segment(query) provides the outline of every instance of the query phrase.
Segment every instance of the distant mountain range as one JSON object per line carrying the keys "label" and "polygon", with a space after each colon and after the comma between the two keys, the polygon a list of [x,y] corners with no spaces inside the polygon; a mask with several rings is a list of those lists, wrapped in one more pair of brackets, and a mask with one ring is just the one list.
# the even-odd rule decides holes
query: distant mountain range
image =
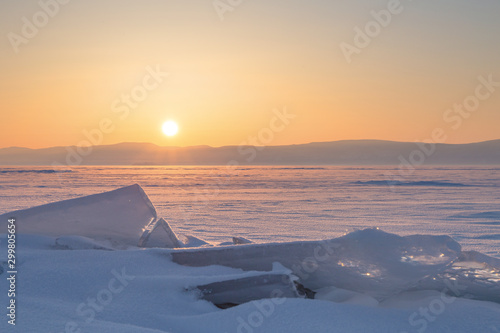
{"label": "distant mountain range", "polygon": [[257,147],[251,146],[226,146],[217,148],[206,146],[180,147],[163,147],[148,143],[125,143],[79,148],[74,146],[33,149],[15,147],[0,149],[0,165],[224,165],[228,164],[245,165],[398,165],[402,164],[423,165],[500,165],[500,140],[496,140],[469,144],[430,144],[373,140],[352,140],[294,145]]}

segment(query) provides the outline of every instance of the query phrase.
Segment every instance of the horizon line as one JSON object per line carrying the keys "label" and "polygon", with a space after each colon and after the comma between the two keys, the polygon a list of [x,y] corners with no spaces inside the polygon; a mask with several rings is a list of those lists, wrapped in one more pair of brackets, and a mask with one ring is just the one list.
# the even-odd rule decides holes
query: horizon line
{"label": "horizon line", "polygon": [[[363,141],[395,143],[431,143],[432,142],[418,141],[401,141],[377,139],[342,139],[344,140],[322,141],[317,141],[302,143],[297,143],[277,145],[242,145],[244,146],[267,147],[275,147],[294,146],[329,143],[352,142],[363,142]],[[126,141],[122,142],[87,146],[85,147],[105,147],[129,144],[152,145],[161,148],[176,148],[180,149],[185,148],[198,148],[196,147],[212,148],[237,147],[241,145],[231,144],[220,146],[201,145],[179,146],[164,146],[149,142],[133,142]],[[17,146],[0,147],[0,150],[9,149],[19,149],[38,150],[69,147],[78,147],[78,145],[57,145],[59,146],[54,146],[38,148],[33,148]],[[500,137],[499,139],[493,139],[489,140],[459,143],[433,142],[434,144],[453,145],[463,145],[484,143],[489,142],[500,141]]]}

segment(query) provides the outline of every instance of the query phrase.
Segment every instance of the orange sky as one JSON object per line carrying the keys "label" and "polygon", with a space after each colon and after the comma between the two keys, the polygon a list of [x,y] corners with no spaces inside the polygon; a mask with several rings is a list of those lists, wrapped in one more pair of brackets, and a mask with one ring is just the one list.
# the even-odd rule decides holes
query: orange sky
{"label": "orange sky", "polygon": [[[281,1],[248,0],[220,16],[211,1],[106,0],[100,1],[70,2],[59,7],[35,35],[18,44],[12,42],[14,35],[23,37],[24,16],[31,23],[42,9],[37,1],[0,1],[0,29],[3,37],[0,48],[0,147],[18,146],[34,148],[75,145],[87,139],[85,133],[94,133],[103,123],[108,126],[99,143],[140,142],[179,146],[202,145],[237,145],[267,128],[275,115],[272,110],[286,108],[295,118],[267,144],[275,145],[351,139],[383,139],[401,141],[427,140],[435,128],[444,128],[450,143],[473,142],[499,138],[500,108],[500,87],[496,87],[467,117],[453,112],[444,119],[446,110],[476,94],[480,76],[500,81],[500,44],[498,40],[500,4],[495,0],[486,0],[476,4],[470,1],[402,2],[400,13],[392,15],[391,22],[348,62],[341,48],[342,42],[355,46],[355,27],[362,27],[374,20],[371,10],[379,11],[388,8],[388,1],[359,1],[353,4],[322,0],[309,3],[297,0]],[[170,119],[178,121],[181,131],[170,139],[161,133],[161,123]],[[133,92],[144,100],[132,102],[124,110],[123,96]],[[159,81],[146,77],[155,68],[170,73]],[[145,77],[148,89],[143,88]]]}

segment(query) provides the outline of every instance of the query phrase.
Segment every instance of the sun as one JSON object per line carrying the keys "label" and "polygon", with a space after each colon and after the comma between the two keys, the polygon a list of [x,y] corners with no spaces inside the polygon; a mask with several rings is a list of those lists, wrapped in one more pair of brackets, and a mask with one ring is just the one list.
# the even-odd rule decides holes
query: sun
{"label": "sun", "polygon": [[165,135],[171,137],[171,136],[175,136],[178,133],[179,129],[178,124],[174,121],[166,121],[162,126],[162,130]]}

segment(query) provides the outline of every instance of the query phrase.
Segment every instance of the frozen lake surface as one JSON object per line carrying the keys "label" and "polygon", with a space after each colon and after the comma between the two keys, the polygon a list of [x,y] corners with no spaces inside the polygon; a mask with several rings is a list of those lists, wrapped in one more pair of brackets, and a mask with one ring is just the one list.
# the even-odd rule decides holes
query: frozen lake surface
{"label": "frozen lake surface", "polygon": [[258,242],[308,240],[335,238],[353,230],[374,227],[400,235],[421,234],[442,234],[451,236],[461,244],[465,250],[474,250],[500,258],[500,167],[423,167],[413,171],[404,170],[404,174],[396,167],[243,167],[231,169],[224,167],[73,167],[57,173],[50,167],[0,167],[0,213],[111,190],[136,183],[142,186],[158,210],[158,215],[165,218],[176,232],[187,233],[211,242],[225,242],[231,236],[241,236]]}

